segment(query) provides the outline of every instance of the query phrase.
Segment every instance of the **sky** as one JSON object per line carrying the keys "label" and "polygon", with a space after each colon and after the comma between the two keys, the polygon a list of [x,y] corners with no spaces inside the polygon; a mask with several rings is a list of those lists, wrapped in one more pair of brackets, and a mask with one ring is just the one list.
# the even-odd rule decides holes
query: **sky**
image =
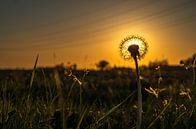
{"label": "sky", "polygon": [[95,68],[97,63],[101,60],[107,60],[111,66],[132,66],[135,64],[131,61],[126,61],[121,58],[119,51],[120,42],[126,37],[130,35],[139,35],[146,39],[150,48],[144,59],[139,62],[140,65],[148,65],[149,61],[160,60],[167,59],[170,64],[179,64],[180,60],[189,57],[196,52],[196,7],[196,0],[106,0],[85,0],[81,1],[77,0],[72,1],[70,0],[59,1],[49,0],[0,0],[0,68],[29,68],[33,67],[37,54],[39,54],[38,66],[53,66],[62,63],[67,64],[68,62],[72,63],[76,63],[79,68]]}

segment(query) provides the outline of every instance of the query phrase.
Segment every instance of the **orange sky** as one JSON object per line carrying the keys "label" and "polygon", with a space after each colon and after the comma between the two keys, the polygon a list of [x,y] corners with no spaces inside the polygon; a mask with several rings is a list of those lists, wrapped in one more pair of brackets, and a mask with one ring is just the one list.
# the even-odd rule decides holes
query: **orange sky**
{"label": "orange sky", "polygon": [[[196,1],[177,0],[169,1],[170,0],[162,1],[151,0],[147,2],[143,1],[122,1],[92,2],[88,1],[80,2],[56,2],[52,1],[38,2],[13,2],[2,1],[0,5],[1,9],[0,15],[3,20],[0,21],[0,68],[33,67],[36,55],[40,55],[38,66],[53,66],[62,62],[66,65],[66,62],[77,63],[79,68],[95,68],[95,64],[100,60],[104,59],[110,62],[111,66],[133,66],[133,62],[124,61],[120,56],[119,52],[119,45],[122,39],[131,34],[136,34],[145,38],[149,44],[149,50],[145,58],[140,61],[140,64],[148,64],[149,61],[165,59],[168,59],[170,64],[178,64],[180,59],[186,58],[192,55],[196,50],[195,40],[196,26],[196,18],[195,9]],[[56,59],[54,59],[54,54],[56,55]]]}

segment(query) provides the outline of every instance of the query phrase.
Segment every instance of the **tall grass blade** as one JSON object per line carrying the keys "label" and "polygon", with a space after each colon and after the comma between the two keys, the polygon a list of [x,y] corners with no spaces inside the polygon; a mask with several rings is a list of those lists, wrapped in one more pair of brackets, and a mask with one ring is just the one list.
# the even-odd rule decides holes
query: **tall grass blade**
{"label": "tall grass blade", "polygon": [[72,90],[74,86],[76,83],[75,81],[74,81],[71,86],[69,90],[67,99],[69,99],[70,95],[71,97]]}
{"label": "tall grass blade", "polygon": [[187,112],[184,112],[180,114],[176,119],[172,127],[172,128],[176,128],[175,127],[177,124],[186,113]]}
{"label": "tall grass blade", "polygon": [[159,114],[150,124],[147,128],[148,129],[150,129],[152,126],[160,116],[164,113],[171,103],[171,98],[170,101],[168,103],[164,108]]}
{"label": "tall grass blade", "polygon": [[112,113],[117,109],[129,99],[135,92],[133,92],[133,93],[126,97],[122,102],[115,106],[106,113],[100,118],[96,121],[96,125],[97,124],[108,116]]}
{"label": "tall grass blade", "polygon": [[84,112],[83,112],[77,125],[76,129],[80,129],[80,126],[85,115],[88,109],[89,108],[85,108]]}
{"label": "tall grass blade", "polygon": [[36,59],[32,73],[30,83],[30,90],[32,86],[34,80],[35,72],[36,69],[39,56],[39,53],[36,58]]}

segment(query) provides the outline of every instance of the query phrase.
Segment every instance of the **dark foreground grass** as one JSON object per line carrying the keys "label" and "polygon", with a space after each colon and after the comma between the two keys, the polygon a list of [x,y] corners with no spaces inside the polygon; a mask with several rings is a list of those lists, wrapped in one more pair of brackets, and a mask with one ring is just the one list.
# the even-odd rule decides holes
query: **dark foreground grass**
{"label": "dark foreground grass", "polygon": [[[77,76],[69,72],[65,75],[61,76],[58,71],[54,71],[54,74],[50,77],[42,70],[41,77],[36,76],[35,70],[33,70],[33,81],[31,76],[31,80],[26,85],[9,79],[1,80],[0,91],[0,127],[3,129],[128,129],[136,127],[137,105],[136,96],[136,92],[130,90],[130,87],[119,85],[112,86],[110,82],[111,80],[106,79],[100,80],[101,85],[97,86],[93,81],[86,78],[86,71],[81,78],[77,78]],[[164,85],[160,85],[159,89],[146,87],[147,89],[143,94],[143,114],[142,128],[145,129],[194,129],[196,126],[196,98],[195,93],[196,89],[192,82],[186,83],[175,82],[175,83]]]}

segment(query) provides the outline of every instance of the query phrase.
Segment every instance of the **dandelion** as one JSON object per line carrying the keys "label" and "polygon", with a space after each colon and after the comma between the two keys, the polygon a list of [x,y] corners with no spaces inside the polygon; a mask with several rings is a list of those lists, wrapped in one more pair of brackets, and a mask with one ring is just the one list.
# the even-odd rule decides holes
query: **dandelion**
{"label": "dandelion", "polygon": [[140,76],[138,64],[138,58],[139,60],[143,58],[147,52],[148,48],[148,45],[145,39],[139,36],[133,35],[127,37],[123,40],[122,41],[120,45],[120,53],[122,57],[126,60],[128,60],[133,59],[135,63],[137,77],[137,81],[138,97],[138,108],[137,123],[136,128],[139,129],[141,128],[142,118],[142,98],[141,87]]}
{"label": "dandelion", "polygon": [[[127,37],[123,40],[122,41],[120,45],[120,53],[122,57],[126,60],[134,59],[133,58],[135,55],[138,59],[142,59],[144,57],[148,50],[148,45],[145,39],[139,36],[132,35]],[[131,51],[131,55],[130,53]]]}

